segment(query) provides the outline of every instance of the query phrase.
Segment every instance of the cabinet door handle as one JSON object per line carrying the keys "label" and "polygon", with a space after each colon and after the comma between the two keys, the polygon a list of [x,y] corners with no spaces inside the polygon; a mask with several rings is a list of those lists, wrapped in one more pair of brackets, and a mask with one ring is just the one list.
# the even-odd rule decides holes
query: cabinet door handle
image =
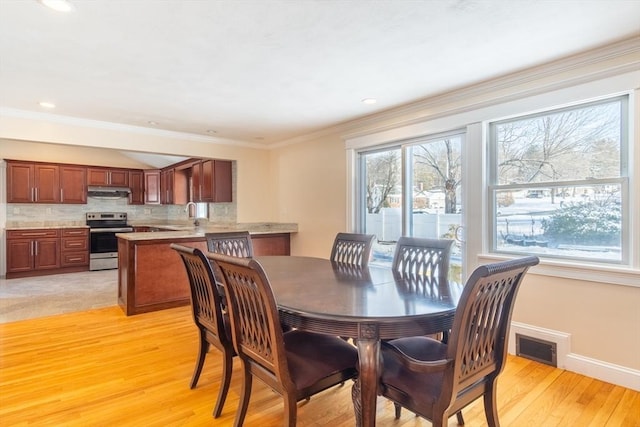
{"label": "cabinet door handle", "polygon": [[46,236],[46,233],[44,232],[32,232],[28,233],[21,233],[21,236],[26,237],[31,237]]}
{"label": "cabinet door handle", "polygon": [[69,247],[76,246],[82,246],[82,243],[69,243],[68,245]]}
{"label": "cabinet door handle", "polygon": [[35,256],[38,256],[38,242],[36,241],[34,241],[35,252]]}
{"label": "cabinet door handle", "polygon": [[33,258],[35,252],[34,248],[35,244],[35,241],[31,241],[30,246],[30,254]]}
{"label": "cabinet door handle", "polygon": [[60,200],[61,202],[64,201],[63,189],[61,187],[60,192]]}

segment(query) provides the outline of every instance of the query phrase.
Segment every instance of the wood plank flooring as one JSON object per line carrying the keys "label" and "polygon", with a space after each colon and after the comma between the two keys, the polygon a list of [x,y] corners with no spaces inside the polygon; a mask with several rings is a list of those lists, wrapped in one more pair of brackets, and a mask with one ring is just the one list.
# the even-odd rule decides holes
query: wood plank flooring
{"label": "wood plank flooring", "polygon": [[[188,306],[129,317],[124,316],[117,306],[88,311],[0,324],[0,426],[232,426],[240,391],[240,373],[236,365],[228,398],[221,417],[213,420],[211,413],[217,396],[220,367],[219,353],[213,348],[209,354],[198,387],[190,391],[189,385],[197,349],[197,335]],[[503,426],[609,426],[640,427],[640,393],[517,357],[511,357],[499,382],[498,395],[500,420]],[[351,383],[325,391],[308,402],[299,403],[298,426],[353,427],[354,420],[350,395]],[[259,381],[255,381],[245,426],[267,427],[281,425],[283,404],[281,398]],[[394,420],[393,406],[383,398],[378,399],[377,426],[412,427],[431,426],[429,422],[403,410],[401,420]],[[467,427],[486,426],[481,402],[477,402],[464,411]],[[454,416],[448,425],[456,425]]]}

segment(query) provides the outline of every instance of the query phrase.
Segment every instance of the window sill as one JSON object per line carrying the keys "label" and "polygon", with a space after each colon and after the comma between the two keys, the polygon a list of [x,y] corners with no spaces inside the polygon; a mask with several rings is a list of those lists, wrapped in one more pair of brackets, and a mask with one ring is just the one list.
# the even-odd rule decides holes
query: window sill
{"label": "window sill", "polygon": [[[551,260],[541,258],[540,264],[530,269],[528,274],[540,275],[586,281],[636,287],[640,287],[640,270],[622,266],[616,266],[608,265]],[[478,261],[482,263],[494,262],[517,258],[519,256],[515,256],[492,254],[478,254]]]}

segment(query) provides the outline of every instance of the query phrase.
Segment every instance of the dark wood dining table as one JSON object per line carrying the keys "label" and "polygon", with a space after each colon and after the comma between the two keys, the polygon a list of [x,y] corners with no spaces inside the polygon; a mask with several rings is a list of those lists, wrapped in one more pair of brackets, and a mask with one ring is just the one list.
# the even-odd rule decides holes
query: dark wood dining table
{"label": "dark wood dining table", "polygon": [[389,267],[371,265],[365,269],[332,262],[321,258],[294,256],[260,256],[256,258],[263,267],[274,291],[279,310],[281,322],[295,328],[355,339],[359,356],[359,374],[352,391],[357,424],[365,426],[375,426],[376,405],[379,369],[380,341],[386,339],[443,332],[451,328],[461,286],[454,283],[419,283],[394,275]]}

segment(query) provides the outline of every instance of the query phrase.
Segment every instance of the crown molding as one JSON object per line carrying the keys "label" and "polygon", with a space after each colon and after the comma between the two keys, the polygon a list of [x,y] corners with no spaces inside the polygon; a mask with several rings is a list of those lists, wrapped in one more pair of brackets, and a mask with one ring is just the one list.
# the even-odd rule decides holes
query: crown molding
{"label": "crown molding", "polygon": [[[345,140],[388,130],[450,115],[463,113],[490,106],[598,80],[626,73],[640,70],[640,35],[543,64],[472,85],[426,98],[418,101],[341,124],[342,136]],[[631,58],[625,62],[616,64],[607,63],[626,56]],[[559,77],[557,76],[581,70],[574,75]]]}
{"label": "crown molding", "polygon": [[[432,96],[407,104],[348,121],[310,133],[269,145],[269,148],[278,148],[319,139],[326,136],[338,134],[344,140],[377,133],[442,117],[466,112],[547,92],[561,89],[629,72],[640,70],[640,35],[639,35],[553,61],[478,83]],[[610,64],[606,63],[629,55],[630,60],[620,64]],[[558,78],[558,75],[574,72],[577,70],[585,70],[573,76]]]}
{"label": "crown molding", "polygon": [[236,147],[240,147],[256,149],[267,149],[263,144],[254,143],[238,140],[228,139],[216,137],[211,137],[189,133],[122,124],[118,123],[73,117],[53,114],[16,109],[4,107],[0,107],[0,116],[8,117],[74,126],[88,128],[122,132],[152,136],[164,138],[179,139],[188,141],[209,143],[220,145],[232,145]]}

